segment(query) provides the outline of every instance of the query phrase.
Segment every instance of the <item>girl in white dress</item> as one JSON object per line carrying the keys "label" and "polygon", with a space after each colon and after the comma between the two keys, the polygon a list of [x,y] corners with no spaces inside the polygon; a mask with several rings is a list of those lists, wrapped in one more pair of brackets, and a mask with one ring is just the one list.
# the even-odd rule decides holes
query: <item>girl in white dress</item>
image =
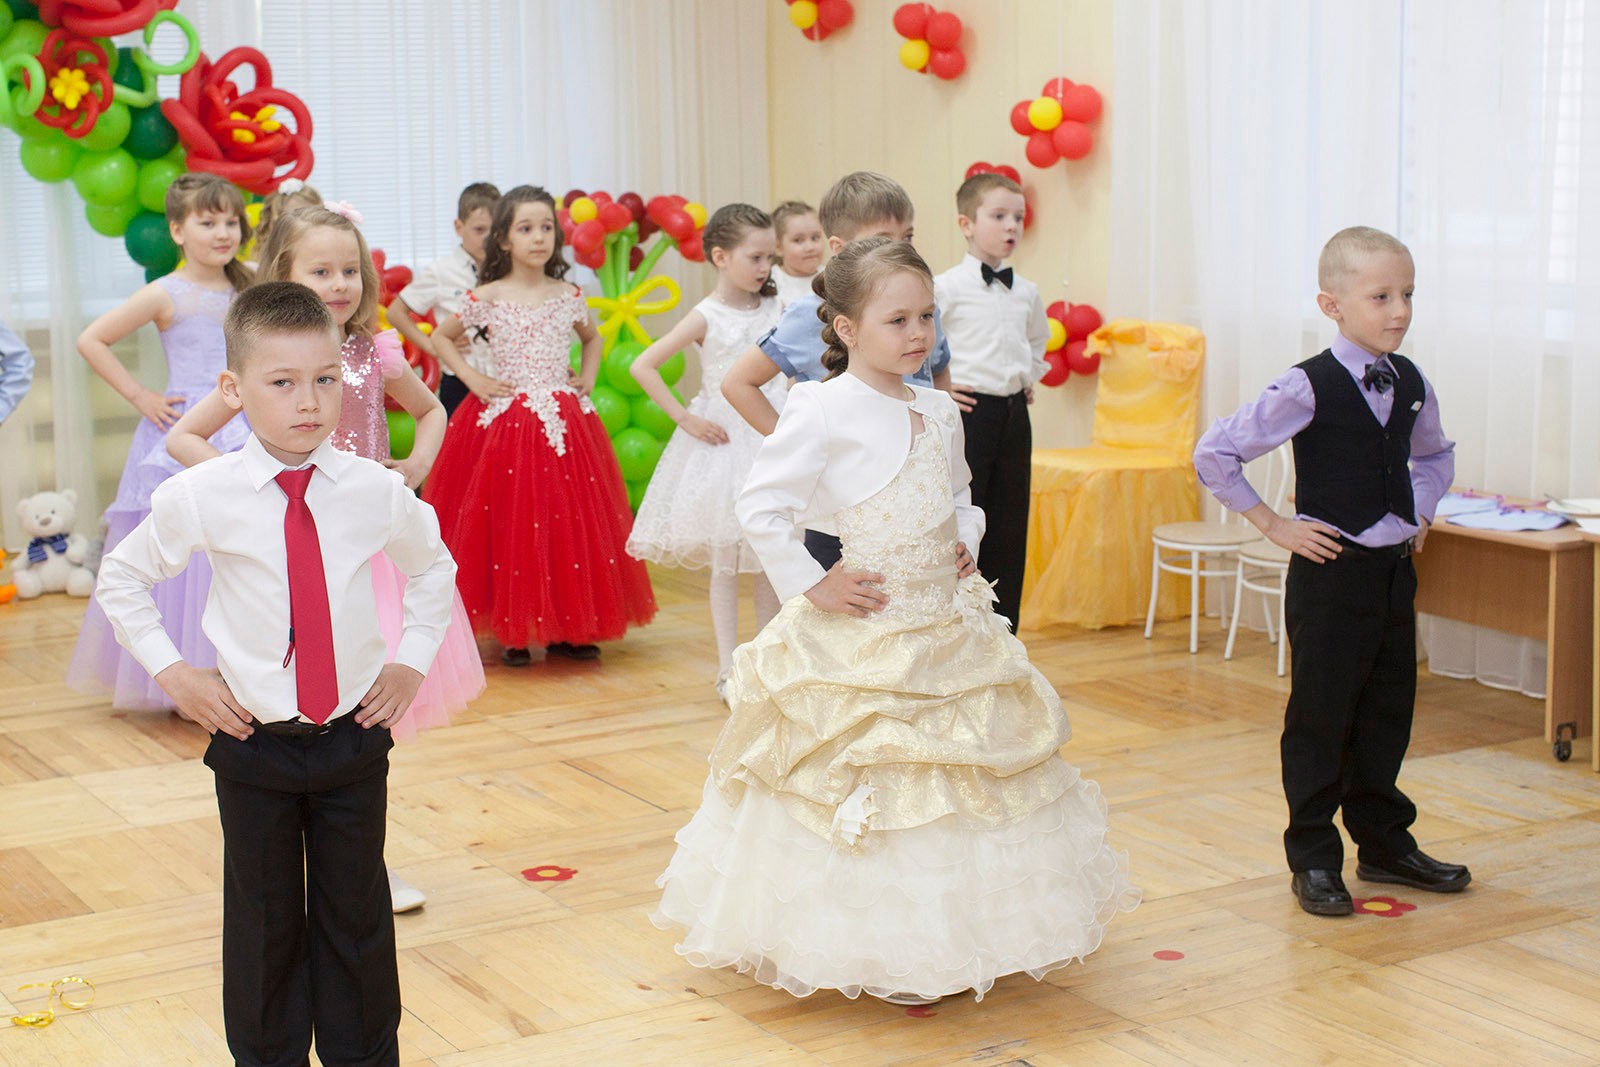
{"label": "girl in white dress", "polygon": [[816,209],[801,201],[791,200],[779,204],[771,214],[777,243],[777,263],[772,273],[780,305],[786,306],[798,298],[811,294],[813,278],[821,267],[826,248],[825,239]]}
{"label": "girl in white dress", "polygon": [[[974,567],[984,516],[970,504],[961,419],[947,393],[904,385],[935,343],[932,274],[909,244],[878,238],[851,243],[829,263],[820,288],[829,381],[795,385],[737,503],[740,522],[785,605],[770,625],[735,654],[729,689],[731,716],[714,749],[701,806],[678,837],[654,923],[686,928],[677,950],[696,966],[731,967],[800,997],[825,988],[918,1005],[971,988],[980,999],[1001,975],[1024,972],[1036,978],[1095,951],[1112,916],[1137,904],[1123,855],[1108,847],[1105,800],[1057,751],[1071,734],[1060,699],[993,608],[994,595]],[[825,573],[802,546],[802,527],[830,526],[843,540],[843,560]]]}
{"label": "girl in white dress", "polygon": [[[770,217],[748,204],[732,204],[715,211],[704,229],[703,246],[719,277],[715,290],[635,359],[630,371],[646,392],[678,425],[661,456],[633,524],[626,551],[635,558],[681,568],[710,570],[711,615],[719,654],[718,693],[723,695],[738,629],[738,583],[740,573],[755,574],[754,608],[758,630],[777,613],[777,601],[733,515],[736,502],[763,438],[734,412],[721,393],[721,379],[738,355],[761,339],[775,324],[780,310],[771,282],[775,238]],[[687,405],[680,402],[663,380],[659,367],[690,342],[700,346],[701,389]],[[778,378],[764,391],[775,407],[780,406],[787,384]]]}

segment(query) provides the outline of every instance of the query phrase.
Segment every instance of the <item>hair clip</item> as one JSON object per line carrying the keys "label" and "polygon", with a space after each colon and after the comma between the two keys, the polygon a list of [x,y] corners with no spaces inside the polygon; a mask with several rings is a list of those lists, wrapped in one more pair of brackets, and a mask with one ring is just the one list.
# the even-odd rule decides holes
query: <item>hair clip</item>
{"label": "hair clip", "polygon": [[324,206],[329,210],[345,218],[353,224],[359,226],[363,224],[364,219],[360,211],[355,208],[349,201],[329,201],[325,202]]}
{"label": "hair clip", "polygon": [[296,178],[287,178],[278,187],[277,191],[282,194],[289,195],[300,191],[306,187],[303,180]]}

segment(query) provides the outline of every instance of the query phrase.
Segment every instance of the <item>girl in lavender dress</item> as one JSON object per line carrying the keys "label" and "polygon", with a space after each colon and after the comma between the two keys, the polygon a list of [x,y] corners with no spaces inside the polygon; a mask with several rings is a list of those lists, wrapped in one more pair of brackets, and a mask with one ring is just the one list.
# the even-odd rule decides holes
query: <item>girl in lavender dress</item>
{"label": "girl in lavender dress", "polygon": [[[241,195],[233,185],[214,175],[184,174],[169,185],[165,206],[171,234],[186,262],[179,269],[144,286],[121,305],[94,321],[78,338],[77,347],[88,364],[141,414],[114,501],[104,513],[106,551],[110,551],[148,514],[151,492],[182,467],[165,451],[165,436],[188,402],[211,392],[226,361],[221,322],[236,292],[250,283],[249,271],[234,256],[250,232]],[[141,666],[118,645],[106,616],[91,599],[68,672],[68,682],[81,691],[110,697],[112,706],[125,709],[170,709],[171,701]],[[168,633],[188,664],[214,668],[216,652],[201,630],[200,621],[210,583],[210,567],[199,554],[179,577],[157,584],[152,592]],[[145,388],[117,358],[110,348],[149,322],[157,326],[169,367],[165,392]],[[250,428],[242,417],[219,430],[209,444],[218,453],[236,450],[249,438]]]}

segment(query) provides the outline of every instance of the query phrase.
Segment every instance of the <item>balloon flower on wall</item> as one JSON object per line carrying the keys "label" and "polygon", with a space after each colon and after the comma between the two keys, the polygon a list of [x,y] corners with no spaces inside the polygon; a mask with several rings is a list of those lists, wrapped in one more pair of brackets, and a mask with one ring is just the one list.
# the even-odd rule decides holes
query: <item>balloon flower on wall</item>
{"label": "balloon flower on wall", "polygon": [[853,20],[854,10],[849,0],[784,0],[788,6],[788,16],[791,23],[803,32],[804,36],[813,41],[821,41],[834,31],[845,27]]}
{"label": "balloon flower on wall", "polygon": [[[1020,186],[1022,185],[1021,176],[1017,169],[1007,164],[996,165],[983,162],[975,162],[966,170],[964,178],[969,179],[980,173],[996,173],[1008,178]],[[1024,187],[1025,214],[1024,223],[1024,237],[1033,224],[1034,215],[1030,199],[1027,195],[1027,191]]]}
{"label": "balloon flower on wall", "polygon": [[[667,250],[674,248],[690,262],[705,262],[702,235],[708,213],[703,205],[676,195],[656,196],[647,201],[632,191],[613,198],[608,193],[573,189],[560,200],[557,217],[577,262],[596,271],[602,294],[587,299],[598,315],[603,347],[600,375],[590,398],[610,438],[627,487],[631,507],[636,510],[675,423],[644,391],[631,374],[631,365],[652,341],[640,318],[665,312],[678,305],[682,293],[673,278],[651,273]],[[683,376],[686,360],[680,351],[667,360],[659,370],[670,388]],[[573,369],[578,369],[582,346],[574,341],[571,351]]]}
{"label": "balloon flower on wall", "polygon": [[1100,361],[1100,355],[1085,353],[1087,337],[1102,325],[1102,316],[1098,310],[1088,304],[1071,304],[1056,300],[1047,309],[1049,336],[1045,358],[1050,368],[1040,381],[1043,386],[1060,386],[1073,374],[1090,375],[1097,371]]}
{"label": "balloon flower on wall", "polygon": [[1029,162],[1040,169],[1051,167],[1060,159],[1076,160],[1085,157],[1093,147],[1094,137],[1089,127],[1101,114],[1103,103],[1100,93],[1088,85],[1075,84],[1063,76],[1047,81],[1038,97],[1016,103],[1010,114],[1011,127],[1019,134],[1027,138],[1026,155]]}
{"label": "balloon flower on wall", "polygon": [[[21,137],[20,162],[31,178],[48,183],[71,181],[84,203],[90,228],[107,237],[122,237],[126,250],[151,280],[174,269],[179,259],[164,217],[164,196],[171,181],[187,171],[215,172],[251,193],[266,195],[288,176],[305,177],[312,167],[310,115],[301,100],[272,84],[270,67],[259,51],[235,48],[214,65],[203,55],[194,25],[173,10],[176,0],[43,0],[36,6],[23,0],[0,0],[0,124]],[[163,27],[177,32],[164,35],[163,46],[176,42],[182,53],[169,61],[158,61],[149,53]],[[255,80],[249,93],[240,93],[229,77],[240,66],[249,67]],[[180,76],[178,97],[159,99],[157,78]],[[115,47],[108,37],[140,32],[143,45]]]}
{"label": "balloon flower on wall", "polygon": [[893,16],[893,24],[897,33],[907,39],[899,51],[900,63],[908,69],[921,73],[932,73],[943,80],[951,80],[960,76],[966,68],[966,58],[959,45],[964,31],[961,19],[955,13],[939,11],[928,3],[907,3],[896,9]]}

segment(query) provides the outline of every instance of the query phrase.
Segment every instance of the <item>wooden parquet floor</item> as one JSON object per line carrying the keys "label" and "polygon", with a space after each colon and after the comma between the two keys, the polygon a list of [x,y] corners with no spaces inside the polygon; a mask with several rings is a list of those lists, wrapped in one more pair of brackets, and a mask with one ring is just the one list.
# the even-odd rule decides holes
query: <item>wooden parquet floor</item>
{"label": "wooden parquet floor", "polygon": [[[1425,675],[1404,785],[1419,804],[1418,838],[1438,856],[1472,865],[1474,886],[1454,899],[1354,882],[1351,889],[1415,905],[1397,917],[1312,918],[1296,909],[1281,860],[1277,741],[1287,683],[1273,676],[1273,651],[1262,634],[1241,635],[1237,659],[1224,663],[1216,629],[1190,657],[1185,622],[1166,623],[1148,643],[1136,629],[1025,636],[1036,662],[1067,700],[1076,733],[1065,754],[1102,785],[1145,903],[1113,924],[1099,953],[1043,982],[1004,978],[982,1004],[953,997],[922,1018],[874,1001],[824,993],[799,1001],[734,974],[690,968],[646,918],[677,830],[699,799],[707,752],[725,717],[710,684],[715,666],[702,582],[658,571],[659,621],[608,649],[602,663],[491,667],[488,693],[457,722],[394,752],[388,860],[430,896],[424,911],[397,917],[404,1004],[402,1054],[410,1067],[905,1064],[1165,1066],[1324,1064],[1600,1064],[1600,777],[1588,771],[1590,739],[1563,765],[1538,737],[1539,705],[1524,697]],[[166,715],[116,714],[62,684],[83,604],[55,597],[0,607],[0,1020],[42,1005],[22,984],[77,973],[96,982],[95,1003],[43,1029],[0,1028],[0,1065],[142,1066],[228,1063],[220,1019],[220,835],[200,731]],[[548,863],[577,869],[570,881],[531,883],[520,872]]]}

